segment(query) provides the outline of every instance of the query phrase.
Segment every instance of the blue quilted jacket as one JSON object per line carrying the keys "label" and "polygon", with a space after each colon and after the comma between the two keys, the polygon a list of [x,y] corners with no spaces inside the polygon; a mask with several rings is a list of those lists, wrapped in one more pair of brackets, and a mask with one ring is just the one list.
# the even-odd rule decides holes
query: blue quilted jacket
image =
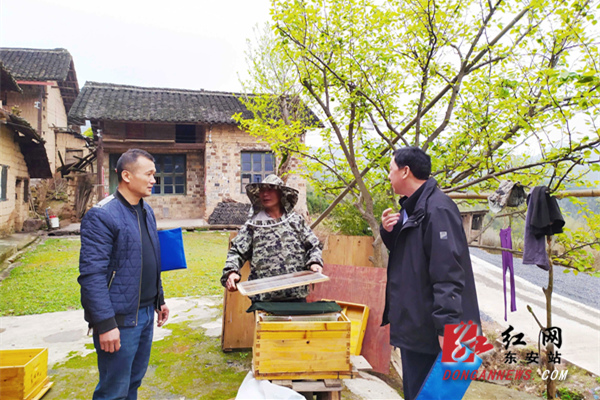
{"label": "blue quilted jacket", "polygon": [[[141,286],[142,262],[141,234],[136,211],[118,191],[103,200],[87,212],[81,223],[81,245],[78,281],[81,287],[81,302],[85,312],[85,320],[99,333],[104,333],[117,327],[136,326],[140,300]],[[141,200],[158,267],[158,296],[156,306],[158,310],[165,303],[160,276],[160,249],[155,218],[152,208]]]}

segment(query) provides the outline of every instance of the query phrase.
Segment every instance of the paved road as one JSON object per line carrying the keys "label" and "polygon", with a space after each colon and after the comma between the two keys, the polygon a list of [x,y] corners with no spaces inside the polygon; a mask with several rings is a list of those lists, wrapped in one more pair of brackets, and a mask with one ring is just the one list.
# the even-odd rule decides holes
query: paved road
{"label": "paved road", "polygon": [[[581,273],[575,276],[572,272],[568,273],[563,272],[566,268],[559,266],[555,266],[553,293],[559,294],[576,301],[600,310],[600,279]],[[539,287],[546,287],[548,283],[548,272],[534,265],[523,265],[520,258],[515,257],[513,260],[515,275],[520,277]],[[502,256],[499,254],[491,254],[483,250],[474,248],[470,248],[470,253],[478,258],[488,262],[502,270]],[[507,271],[506,277],[507,283],[507,297],[509,293],[509,275]]]}
{"label": "paved road", "polygon": [[[515,276],[516,290],[516,300],[517,312],[508,312],[507,321],[504,320],[502,269],[471,254],[479,303],[480,311],[504,327],[513,326],[515,333],[524,333],[527,338],[524,342],[536,345],[540,330],[532,315],[527,310],[528,304],[544,325],[546,321],[546,309],[545,298],[539,284],[534,284],[519,276]],[[562,358],[595,374],[600,376],[600,311],[597,309],[557,293],[552,295],[552,321],[551,326],[562,328],[562,345],[559,350]],[[575,286],[576,290],[581,290],[579,286]],[[530,266],[516,269],[530,268]]]}

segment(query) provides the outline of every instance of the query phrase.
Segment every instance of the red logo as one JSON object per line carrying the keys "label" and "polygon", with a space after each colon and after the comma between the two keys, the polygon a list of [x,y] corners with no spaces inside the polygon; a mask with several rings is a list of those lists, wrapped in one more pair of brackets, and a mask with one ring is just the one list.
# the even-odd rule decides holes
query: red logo
{"label": "red logo", "polygon": [[478,335],[478,326],[471,321],[469,323],[451,324],[446,325],[444,331],[444,340],[442,352],[442,357],[441,361],[444,363],[465,362],[474,362],[475,358],[475,354],[483,354],[493,349],[493,345],[487,341],[486,337]]}

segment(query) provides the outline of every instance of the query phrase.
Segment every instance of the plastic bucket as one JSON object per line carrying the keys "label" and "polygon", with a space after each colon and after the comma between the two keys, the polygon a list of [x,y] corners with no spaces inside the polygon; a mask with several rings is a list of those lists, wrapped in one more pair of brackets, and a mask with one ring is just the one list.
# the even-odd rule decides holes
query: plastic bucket
{"label": "plastic bucket", "polygon": [[50,223],[50,227],[53,228],[59,228],[59,218],[56,216],[51,216],[49,217]]}

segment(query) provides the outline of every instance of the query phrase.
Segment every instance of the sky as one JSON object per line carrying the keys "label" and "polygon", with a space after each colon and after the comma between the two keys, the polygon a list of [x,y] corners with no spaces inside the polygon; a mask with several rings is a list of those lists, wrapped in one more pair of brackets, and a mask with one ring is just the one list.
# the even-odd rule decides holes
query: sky
{"label": "sky", "polygon": [[73,57],[80,88],[87,81],[102,82],[150,87],[198,89],[241,92],[239,77],[246,78],[245,52],[248,40],[254,36],[253,29],[269,20],[269,0],[175,0],[167,1],[145,0],[0,0],[0,47],[66,48]]}

